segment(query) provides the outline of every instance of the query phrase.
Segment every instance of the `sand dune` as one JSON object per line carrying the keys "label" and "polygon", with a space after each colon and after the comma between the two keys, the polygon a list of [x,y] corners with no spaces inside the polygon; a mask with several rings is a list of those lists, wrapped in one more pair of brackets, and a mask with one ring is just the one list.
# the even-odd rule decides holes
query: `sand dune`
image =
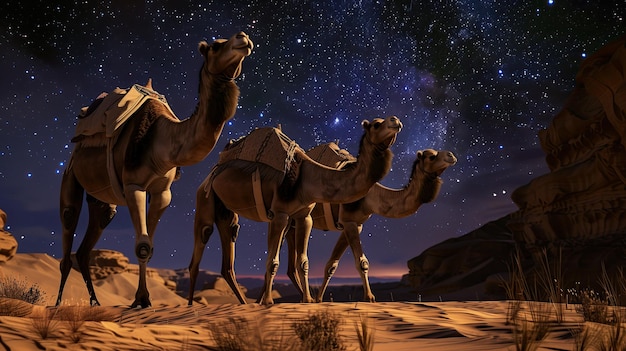
{"label": "sand dune", "polygon": [[[329,312],[341,319],[340,334],[348,350],[358,350],[358,340],[354,324],[365,317],[374,335],[375,350],[413,351],[418,350],[514,350],[512,326],[506,324],[507,301],[463,302],[383,302],[375,303],[353,302],[309,304],[293,303],[280,303],[269,307],[256,304],[241,305],[236,303],[225,303],[222,295],[203,294],[208,304],[195,304],[190,307],[183,298],[174,293],[156,279],[149,282],[153,307],[144,309],[128,309],[136,288],[137,276],[130,273],[120,273],[97,282],[96,289],[107,318],[101,321],[87,321],[81,326],[79,337],[72,333],[68,321],[55,321],[50,334],[45,340],[36,331],[33,321],[45,311],[55,311],[53,307],[36,306],[29,317],[0,316],[0,350],[193,350],[209,350],[217,344],[212,338],[211,330],[226,329],[237,330],[238,334],[255,333],[265,339],[283,337],[291,331],[293,323],[304,319],[317,312]],[[48,292],[48,304],[52,305],[55,300],[59,276],[57,259],[41,254],[19,254],[2,266],[2,275],[20,277],[37,283],[42,290]],[[542,342],[540,350],[572,350],[574,339],[571,331],[579,327],[583,320],[572,308],[565,311],[566,322],[553,326],[547,339]],[[68,281],[64,297],[65,305],[86,305],[88,298],[80,273],[73,271]],[[229,324],[233,319],[241,321],[235,325]]]}

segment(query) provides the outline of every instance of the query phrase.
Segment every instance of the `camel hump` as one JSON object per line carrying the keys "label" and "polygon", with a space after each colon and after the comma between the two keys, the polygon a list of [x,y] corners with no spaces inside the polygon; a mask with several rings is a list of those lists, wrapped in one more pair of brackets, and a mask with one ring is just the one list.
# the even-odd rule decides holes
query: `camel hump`
{"label": "camel hump", "polygon": [[241,160],[260,163],[267,165],[277,170],[285,173],[289,171],[295,161],[295,154],[297,150],[302,150],[297,143],[284,134],[280,129],[271,127],[256,128],[246,136],[230,141],[219,155],[218,165],[233,160]]}
{"label": "camel hump", "polygon": [[347,165],[358,160],[345,149],[340,149],[337,143],[333,142],[326,143],[318,145],[306,151],[306,155],[310,157],[313,160],[323,165],[339,169],[343,169]]}

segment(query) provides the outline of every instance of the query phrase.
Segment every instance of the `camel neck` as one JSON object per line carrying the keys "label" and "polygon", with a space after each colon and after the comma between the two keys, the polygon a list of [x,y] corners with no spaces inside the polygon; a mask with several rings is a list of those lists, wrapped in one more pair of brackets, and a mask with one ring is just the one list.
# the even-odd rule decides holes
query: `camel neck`
{"label": "camel neck", "polygon": [[239,94],[239,90],[236,84],[231,80],[216,79],[219,75],[213,75],[206,72],[201,75],[198,100],[194,113],[187,119],[181,122],[175,129],[178,147],[174,148],[177,154],[173,155],[176,164],[181,166],[194,164],[204,159],[214,147],[220,136],[226,122],[235,115]]}
{"label": "camel neck", "polygon": [[305,167],[311,168],[307,171],[317,174],[313,178],[318,181],[314,183],[302,184],[305,186],[310,186],[308,194],[311,194],[312,198],[315,202],[345,203],[355,201],[364,197],[372,186],[387,174],[391,166],[392,153],[386,146],[382,147],[371,143],[362,139],[360,145],[359,155],[356,162],[341,170],[323,166],[309,159]]}
{"label": "camel neck", "polygon": [[394,189],[388,188],[378,183],[371,189],[367,196],[367,204],[372,207],[372,212],[385,217],[392,218],[403,218],[416,212],[422,204],[430,202],[435,199],[440,189],[442,182],[436,175],[432,178],[432,174],[419,170],[409,179],[409,183],[401,189]]}

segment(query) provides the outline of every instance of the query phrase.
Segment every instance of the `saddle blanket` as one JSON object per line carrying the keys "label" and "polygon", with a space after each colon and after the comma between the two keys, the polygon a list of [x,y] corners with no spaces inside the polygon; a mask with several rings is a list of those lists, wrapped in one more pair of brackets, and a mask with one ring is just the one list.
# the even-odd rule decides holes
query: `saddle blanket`
{"label": "saddle blanket", "polygon": [[126,122],[130,116],[140,108],[144,103],[150,99],[156,100],[164,104],[172,114],[172,116],[175,116],[164,96],[153,90],[139,84],[135,84],[131,88],[125,89],[116,88],[111,93],[103,93],[98,96],[90,106],[82,108],[78,118],[74,139],[80,136],[88,136],[104,132],[108,138],[113,137],[116,130]]}
{"label": "saddle blanket", "polygon": [[237,159],[242,160],[263,163],[281,172],[288,173],[295,159],[294,156],[297,149],[304,153],[297,143],[284,134],[280,129],[271,127],[256,128],[246,136],[230,141],[219,155],[218,164],[222,164],[228,161]]}

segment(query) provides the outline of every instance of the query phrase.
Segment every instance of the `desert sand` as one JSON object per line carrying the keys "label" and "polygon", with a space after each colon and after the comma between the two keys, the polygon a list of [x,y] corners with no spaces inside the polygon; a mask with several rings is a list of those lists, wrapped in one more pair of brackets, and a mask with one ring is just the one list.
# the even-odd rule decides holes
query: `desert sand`
{"label": "desert sand", "polygon": [[[35,306],[30,314],[22,317],[0,316],[0,350],[195,350],[215,350],[216,343],[210,330],[236,330],[237,334],[258,333],[263,338],[280,337],[290,332],[295,321],[302,320],[317,312],[329,312],[341,320],[340,335],[348,350],[359,350],[356,324],[365,317],[369,329],[374,333],[374,351],[391,350],[397,351],[422,350],[515,350],[513,327],[506,322],[508,301],[376,302],[327,302],[315,304],[280,303],[270,306],[254,304],[239,305],[233,296],[203,294],[208,303],[188,306],[185,299],[177,295],[157,280],[150,279],[148,283],[153,306],[145,309],[128,309],[136,291],[137,276],[128,272],[112,275],[96,283],[96,291],[107,317],[99,321],[86,321],[80,328],[78,337],[72,332],[68,321],[54,320],[48,336],[44,340],[36,330],[34,321],[46,311],[53,313],[59,279],[58,260],[44,254],[18,254],[0,267],[0,277],[13,277],[37,283],[40,289],[46,292],[47,306]],[[542,341],[539,350],[574,350],[573,330],[579,330],[583,318],[570,306],[565,309],[564,322],[552,325],[546,339]],[[64,294],[64,305],[83,306],[83,310],[89,310],[86,289],[79,272],[72,270]],[[245,320],[246,324],[231,324],[235,320]]]}

